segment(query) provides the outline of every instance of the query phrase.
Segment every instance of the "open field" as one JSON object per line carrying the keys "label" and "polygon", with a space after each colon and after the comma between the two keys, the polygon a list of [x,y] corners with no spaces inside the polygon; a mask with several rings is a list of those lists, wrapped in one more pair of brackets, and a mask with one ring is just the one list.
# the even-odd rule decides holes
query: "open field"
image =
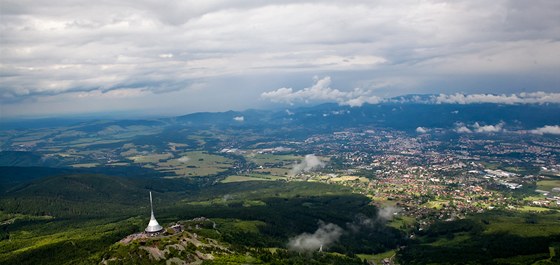
{"label": "open field", "polygon": [[396,251],[395,250],[391,250],[389,251],[377,254],[371,255],[373,254],[357,254],[357,256],[361,258],[363,260],[372,260],[376,263],[374,264],[382,264],[382,260],[386,259],[390,259],[395,256]]}
{"label": "open field", "polygon": [[368,181],[370,180],[364,177],[352,176],[339,176],[341,177],[337,177],[329,179],[330,182],[351,182],[358,181],[364,183],[370,182]]}
{"label": "open field", "polygon": [[214,219],[214,220],[218,226],[219,225],[221,229],[226,230],[238,231],[248,233],[259,233],[259,228],[264,226],[267,224],[261,221],[251,221],[235,219]]}
{"label": "open field", "polygon": [[209,154],[208,152],[200,151],[181,153],[178,158],[165,161],[157,164],[156,170],[166,172],[171,172],[180,177],[199,176],[204,176],[213,175],[224,171],[231,167],[233,161],[225,157],[219,155]]}
{"label": "open field", "polygon": [[530,206],[525,206],[518,208],[519,211],[526,212],[535,212],[539,213],[553,211],[558,211],[556,210],[542,207]]}
{"label": "open field", "polygon": [[428,207],[434,209],[440,209],[444,207],[442,206],[449,204],[449,201],[443,200],[433,200],[435,201],[430,201],[425,204]]}
{"label": "open field", "polygon": [[127,158],[135,163],[157,163],[163,160],[166,160],[172,157],[173,157],[173,155],[169,153],[164,153],[160,154],[141,155],[129,157]]}
{"label": "open field", "polygon": [[290,168],[265,168],[261,169],[257,169],[253,171],[262,174],[268,174],[274,176],[284,177],[290,175],[290,172],[293,170]]}
{"label": "open field", "polygon": [[268,181],[285,180],[285,178],[268,175],[260,175],[252,174],[254,175],[242,176],[235,175],[233,176],[229,176],[220,182],[225,183],[239,182],[250,181]]}
{"label": "open field", "polygon": [[542,180],[537,182],[537,188],[541,190],[550,191],[554,188],[560,188],[560,180]]}
{"label": "open field", "polygon": [[99,166],[99,163],[82,163],[80,164],[75,164],[71,165],[72,167],[77,168],[90,168],[94,167]]}
{"label": "open field", "polygon": [[286,155],[264,154],[252,153],[245,156],[247,160],[256,164],[260,166],[267,167],[280,167],[287,166],[291,167],[295,163],[301,160],[302,156]]}
{"label": "open field", "polygon": [[416,220],[412,217],[409,216],[399,215],[389,222],[388,225],[397,229],[406,230],[405,227],[412,227],[414,224]]}

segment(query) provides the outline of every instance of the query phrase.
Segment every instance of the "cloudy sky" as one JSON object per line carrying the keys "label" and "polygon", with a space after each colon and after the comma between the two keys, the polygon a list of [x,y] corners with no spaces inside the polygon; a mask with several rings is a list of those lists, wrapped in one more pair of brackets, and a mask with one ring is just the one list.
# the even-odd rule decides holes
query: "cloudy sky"
{"label": "cloudy sky", "polygon": [[[35,116],[101,112],[171,115],[200,111],[218,111],[232,109],[260,108],[290,104],[312,104],[328,100],[356,106],[364,102],[374,103],[382,98],[411,93],[478,94],[483,93],[502,94],[543,92],[560,94],[560,0],[507,1],[501,0],[438,1],[434,0],[338,1],[106,1],[54,0],[50,1],[0,0],[0,117]],[[313,93],[332,93],[320,96]]]}

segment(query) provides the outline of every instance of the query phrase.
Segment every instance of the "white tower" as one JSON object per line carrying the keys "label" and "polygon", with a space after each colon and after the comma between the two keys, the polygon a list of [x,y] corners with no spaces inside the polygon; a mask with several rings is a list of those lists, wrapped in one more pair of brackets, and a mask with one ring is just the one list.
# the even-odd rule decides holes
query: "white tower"
{"label": "white tower", "polygon": [[152,196],[151,191],[149,192],[150,196],[151,215],[151,217],[149,223],[146,229],[145,230],[146,233],[157,233],[162,231],[163,229],[163,227],[159,225],[159,224],[155,218],[153,208]]}

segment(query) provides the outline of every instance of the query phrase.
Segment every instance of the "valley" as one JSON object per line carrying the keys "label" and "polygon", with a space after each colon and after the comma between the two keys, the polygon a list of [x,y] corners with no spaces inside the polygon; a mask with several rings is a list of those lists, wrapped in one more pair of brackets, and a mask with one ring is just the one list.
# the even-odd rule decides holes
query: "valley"
{"label": "valley", "polygon": [[[532,133],[536,128],[559,123],[556,106],[531,106],[540,119],[520,119],[514,115],[518,106],[483,105],[471,110],[485,109],[497,114],[484,116],[471,113],[467,116],[431,121],[429,117],[436,112],[450,113],[468,111],[471,106],[398,104],[388,103],[354,108],[329,104],[287,111],[255,111],[193,114],[179,117],[147,120],[95,120],[42,128],[19,128],[15,125],[0,131],[0,264],[150,264],[167,262],[205,264],[362,264],[456,264],[468,259],[474,264],[556,264],[560,238],[560,146],[556,135]],[[191,228],[162,237],[119,243],[126,236],[143,231],[149,219],[148,190],[153,192],[156,218],[165,228],[178,223]],[[195,222],[208,218],[213,224]]]}

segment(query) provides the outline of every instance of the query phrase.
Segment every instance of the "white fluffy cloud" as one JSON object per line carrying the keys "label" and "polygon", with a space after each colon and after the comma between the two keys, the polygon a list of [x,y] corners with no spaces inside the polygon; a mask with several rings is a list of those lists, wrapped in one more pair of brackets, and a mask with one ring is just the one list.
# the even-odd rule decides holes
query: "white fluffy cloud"
{"label": "white fluffy cloud", "polygon": [[396,214],[401,211],[401,209],[397,207],[388,206],[383,208],[378,209],[378,217],[380,220],[389,221],[393,219],[395,215]]}
{"label": "white fluffy cloud", "polygon": [[424,134],[428,132],[429,130],[428,128],[422,127],[417,127],[416,130],[417,133]]}
{"label": "white fluffy cloud", "polygon": [[234,121],[243,122],[244,120],[244,116],[237,116],[233,118]]}
{"label": "white fluffy cloud", "polygon": [[501,132],[504,130],[503,128],[505,124],[506,123],[501,122],[495,125],[482,125],[481,127],[477,121],[474,125],[473,123],[474,130],[475,132],[480,133],[490,133]]}
{"label": "white fluffy cloud", "polygon": [[472,133],[472,130],[467,127],[464,125],[458,125],[454,130],[455,132],[460,133]]}
{"label": "white fluffy cloud", "polygon": [[371,104],[380,102],[382,99],[377,96],[372,95],[374,91],[372,90],[366,90],[358,88],[348,91],[343,91],[331,88],[331,78],[328,76],[320,79],[316,78],[315,83],[310,87],[295,91],[291,88],[280,88],[276,90],[262,93],[261,98],[275,102],[279,102],[291,104],[302,102],[306,102],[335,101],[342,105],[356,106],[360,106],[365,103],[369,103]]}
{"label": "white fluffy cloud", "polygon": [[548,125],[529,131],[532,132],[530,133],[542,135],[545,134],[560,135],[560,127],[559,125],[555,125],[551,126],[552,125]]}
{"label": "white fluffy cloud", "polygon": [[503,122],[493,125],[481,125],[477,122],[475,122],[475,123],[469,126],[466,125],[462,123],[459,123],[455,124],[455,126],[454,131],[458,133],[494,133],[506,131],[504,129],[505,123]]}
{"label": "white fluffy cloud", "polygon": [[309,154],[304,157],[300,163],[294,165],[294,166],[291,171],[291,175],[296,175],[302,172],[307,172],[325,167],[325,163],[318,157],[313,154]]}

